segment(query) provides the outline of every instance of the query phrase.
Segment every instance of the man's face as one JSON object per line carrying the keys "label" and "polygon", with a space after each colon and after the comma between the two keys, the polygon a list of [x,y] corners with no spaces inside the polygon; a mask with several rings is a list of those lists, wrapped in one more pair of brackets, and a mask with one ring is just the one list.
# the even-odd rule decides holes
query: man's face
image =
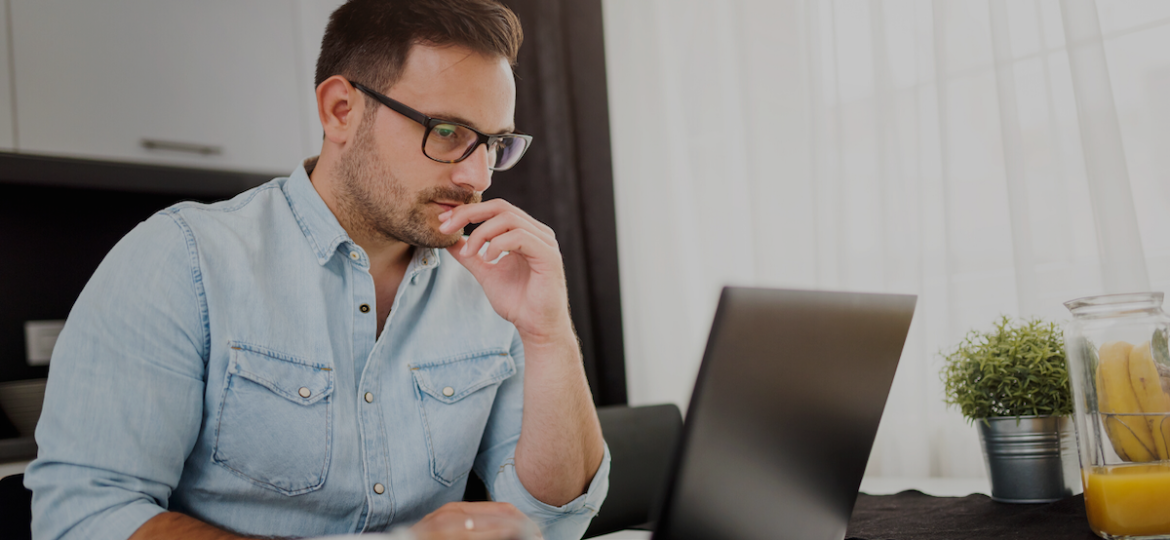
{"label": "man's face", "polygon": [[[341,178],[340,208],[350,225],[384,238],[422,247],[446,247],[454,244],[462,233],[443,234],[438,231],[438,215],[457,205],[478,202],[491,181],[486,148],[482,145],[464,161],[453,164],[435,162],[422,153],[424,126],[360,94],[364,108],[354,139],[342,153],[339,171]],[[415,45],[408,56],[402,75],[390,89],[375,89],[429,116],[466,124],[486,133],[513,132],[515,87],[510,66],[505,58],[490,58],[457,46],[435,47]]]}

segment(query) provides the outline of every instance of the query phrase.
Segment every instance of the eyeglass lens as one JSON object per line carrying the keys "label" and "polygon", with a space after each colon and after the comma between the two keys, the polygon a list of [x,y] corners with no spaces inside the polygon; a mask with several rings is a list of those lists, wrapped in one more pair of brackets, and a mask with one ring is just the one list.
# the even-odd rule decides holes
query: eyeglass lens
{"label": "eyeglass lens", "polygon": [[[473,131],[461,125],[441,123],[433,126],[427,136],[424,151],[429,158],[445,162],[455,162],[461,160],[479,141],[478,135]],[[501,136],[492,139],[488,144],[488,153],[489,167],[495,170],[505,170],[511,168],[524,153],[528,142],[521,137]]]}

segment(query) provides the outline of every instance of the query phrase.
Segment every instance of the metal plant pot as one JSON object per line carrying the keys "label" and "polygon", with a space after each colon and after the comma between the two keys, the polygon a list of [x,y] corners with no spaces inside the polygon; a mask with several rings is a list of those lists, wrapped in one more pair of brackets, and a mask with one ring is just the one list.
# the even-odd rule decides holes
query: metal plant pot
{"label": "metal plant pot", "polygon": [[1042,503],[1056,501],[1080,492],[1079,466],[1072,422],[1068,417],[1040,416],[1023,416],[980,419],[976,421],[991,482],[993,500],[1008,503]]}

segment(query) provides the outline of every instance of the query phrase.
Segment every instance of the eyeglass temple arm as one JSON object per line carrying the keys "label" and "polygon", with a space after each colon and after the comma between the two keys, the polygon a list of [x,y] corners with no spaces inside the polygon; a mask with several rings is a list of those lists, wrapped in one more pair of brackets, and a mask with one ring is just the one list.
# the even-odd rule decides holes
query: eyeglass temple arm
{"label": "eyeglass temple arm", "polygon": [[430,117],[370,89],[362,84],[350,81],[352,85],[389,108],[407,117],[424,126],[432,119]]}

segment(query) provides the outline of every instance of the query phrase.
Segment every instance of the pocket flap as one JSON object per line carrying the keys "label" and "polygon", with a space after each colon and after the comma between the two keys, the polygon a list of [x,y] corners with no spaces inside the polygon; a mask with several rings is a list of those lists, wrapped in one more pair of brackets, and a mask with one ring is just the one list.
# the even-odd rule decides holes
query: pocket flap
{"label": "pocket flap", "polygon": [[232,342],[232,361],[229,372],[252,381],[291,401],[304,405],[311,405],[331,394],[333,389],[333,371],[331,365],[311,362],[301,358],[254,345]]}
{"label": "pocket flap", "polygon": [[477,352],[435,362],[420,364],[411,364],[410,368],[420,389],[435,399],[445,403],[453,403],[480,389],[501,382],[516,373],[515,361],[506,350],[498,349],[489,351]]}

